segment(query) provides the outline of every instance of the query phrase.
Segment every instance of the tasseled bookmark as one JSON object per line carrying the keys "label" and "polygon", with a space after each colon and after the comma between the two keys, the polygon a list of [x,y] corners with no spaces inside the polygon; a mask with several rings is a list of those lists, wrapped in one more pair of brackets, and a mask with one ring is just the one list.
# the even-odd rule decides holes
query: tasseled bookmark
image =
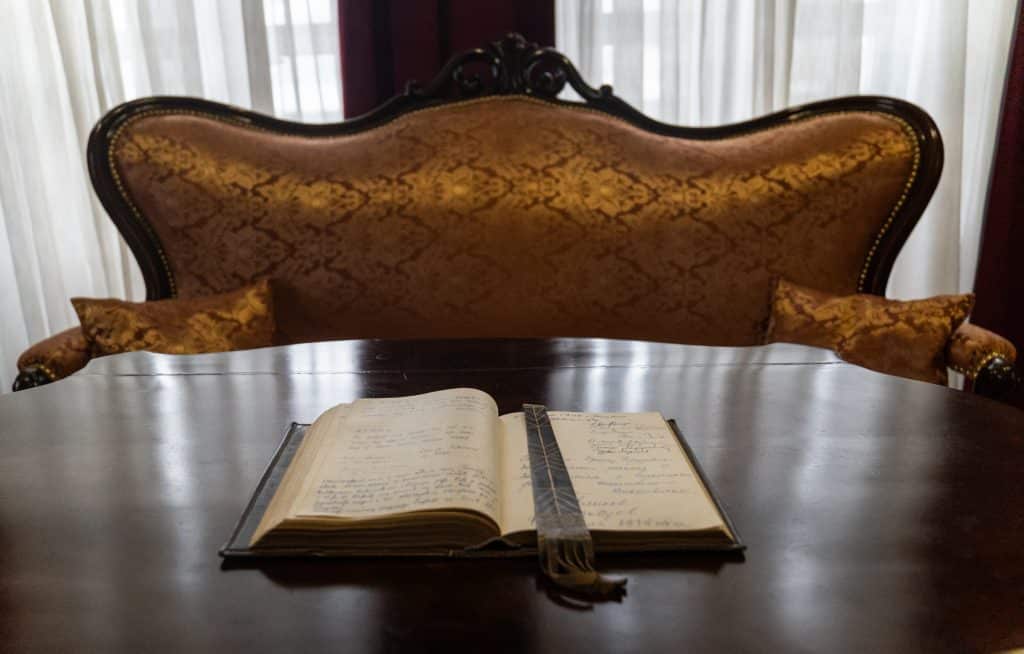
{"label": "tasseled bookmark", "polygon": [[620,600],[625,593],[626,579],[605,577],[596,571],[593,543],[553,431],[545,406],[536,404],[523,404],[526,427],[534,503],[540,567],[547,578],[560,590],[592,600]]}

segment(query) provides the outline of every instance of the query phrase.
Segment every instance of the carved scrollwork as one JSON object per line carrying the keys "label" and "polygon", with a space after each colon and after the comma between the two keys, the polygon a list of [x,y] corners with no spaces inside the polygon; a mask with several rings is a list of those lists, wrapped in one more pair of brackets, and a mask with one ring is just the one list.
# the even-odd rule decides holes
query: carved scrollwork
{"label": "carved scrollwork", "polygon": [[505,38],[480,48],[465,52],[451,59],[429,85],[421,87],[414,82],[407,86],[406,95],[420,99],[466,98],[487,95],[528,94],[554,99],[562,91],[567,83],[586,101],[612,97],[612,88],[606,85],[597,90],[585,83],[579,73],[567,58],[556,50],[527,41],[521,34],[508,34]]}

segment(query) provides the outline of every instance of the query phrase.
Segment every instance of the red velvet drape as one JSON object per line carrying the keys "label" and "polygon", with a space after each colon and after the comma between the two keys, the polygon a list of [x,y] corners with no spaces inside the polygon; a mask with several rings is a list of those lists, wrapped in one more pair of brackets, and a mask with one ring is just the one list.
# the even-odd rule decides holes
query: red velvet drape
{"label": "red velvet drape", "polygon": [[[1024,3],[1019,8],[1010,57],[988,198],[975,286],[977,300],[971,321],[999,333],[1015,343],[1024,359],[1024,19]],[[1024,407],[1024,388],[1012,400],[1019,406]],[[1024,376],[1024,362],[1018,362],[1018,372]]]}
{"label": "red velvet drape", "polygon": [[522,33],[528,40],[549,46],[554,44],[554,0],[339,0],[339,12],[342,77],[345,117],[353,117],[365,113],[402,91],[411,79],[427,84],[453,54],[497,40],[510,31]]}

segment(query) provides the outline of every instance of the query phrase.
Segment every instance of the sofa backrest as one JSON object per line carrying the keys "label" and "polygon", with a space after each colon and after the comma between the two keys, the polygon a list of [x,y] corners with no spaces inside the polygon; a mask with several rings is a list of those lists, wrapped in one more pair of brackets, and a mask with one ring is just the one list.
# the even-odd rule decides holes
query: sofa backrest
{"label": "sofa backrest", "polygon": [[276,120],[257,125],[250,114],[211,103],[164,107],[152,102],[124,114],[103,142],[111,185],[101,196],[142,262],[151,299],[172,295],[188,297],[227,291],[262,277],[273,279],[281,342],[356,337],[497,337],[600,336],[723,345],[760,343],[775,276],[833,293],[882,292],[892,260],[934,188],[935,179],[922,179],[920,160],[924,134],[880,99],[827,102],[722,130],[690,130],[687,137],[659,133],[603,111],[521,95],[498,95],[410,110],[366,129],[344,133],[294,131]]}

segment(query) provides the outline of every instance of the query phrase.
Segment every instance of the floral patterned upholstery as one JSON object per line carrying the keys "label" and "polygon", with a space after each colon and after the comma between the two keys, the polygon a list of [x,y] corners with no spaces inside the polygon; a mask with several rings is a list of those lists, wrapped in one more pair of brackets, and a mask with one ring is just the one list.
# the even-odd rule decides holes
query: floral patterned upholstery
{"label": "floral patterned upholstery", "polygon": [[271,133],[197,114],[143,114],[124,125],[110,152],[127,197],[157,233],[179,297],[222,292],[258,277],[272,277],[280,287],[277,324],[285,342],[354,337],[606,336],[724,345],[758,344],[767,314],[771,280],[778,274],[838,293],[855,292],[873,248],[915,174],[915,141],[907,126],[893,116],[869,112],[822,115],[729,139],[697,141],[654,135],[604,113],[513,96],[456,103],[411,113],[380,127],[352,135],[318,138]]}

